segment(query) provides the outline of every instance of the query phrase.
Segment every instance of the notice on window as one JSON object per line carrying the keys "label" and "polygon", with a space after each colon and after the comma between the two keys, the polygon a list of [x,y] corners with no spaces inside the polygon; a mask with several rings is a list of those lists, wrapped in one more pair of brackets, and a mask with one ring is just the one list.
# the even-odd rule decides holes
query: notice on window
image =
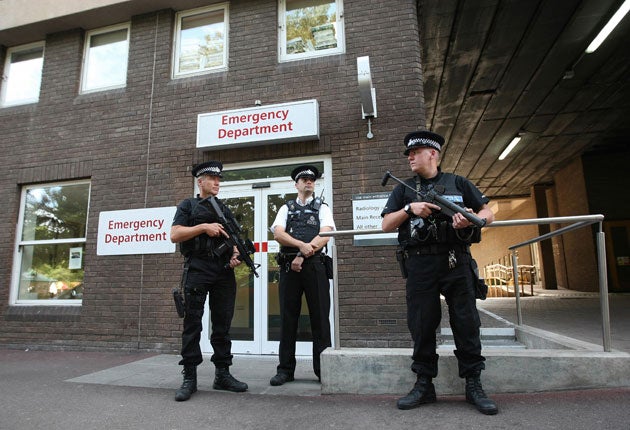
{"label": "notice on window", "polygon": [[69,263],[68,268],[71,270],[81,269],[82,265],[82,261],[83,247],[75,247],[69,249]]}
{"label": "notice on window", "polygon": [[[389,197],[389,193],[370,193],[368,194],[356,194],[352,196],[353,218],[353,230],[380,230],[382,222],[381,213]],[[354,246],[361,246],[397,245],[397,232],[392,233],[377,233],[354,235]]]}
{"label": "notice on window", "polygon": [[117,211],[101,212],[99,216],[97,255],[122,255],[170,253],[175,252],[176,245],[170,241],[170,229],[177,207],[139,209]]}

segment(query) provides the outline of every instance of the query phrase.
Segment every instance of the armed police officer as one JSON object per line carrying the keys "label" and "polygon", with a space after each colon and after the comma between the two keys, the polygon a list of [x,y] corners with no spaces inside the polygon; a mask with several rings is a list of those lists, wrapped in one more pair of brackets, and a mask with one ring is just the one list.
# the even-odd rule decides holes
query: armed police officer
{"label": "armed police officer", "polygon": [[329,286],[322,250],[330,238],[318,236],[321,231],[334,231],[335,225],[330,208],[319,199],[314,197],[315,182],[320,176],[318,169],[311,165],[302,165],[293,170],[291,174],[298,192],[297,199],[289,201],[281,207],[271,228],[275,239],[281,246],[278,260],[280,273],[279,290],[281,333],[277,374],[271,378],[270,385],[277,386],[294,380],[296,363],[295,354],[299,316],[301,312],[302,295],[305,295],[308,307],[313,341],[313,367],[315,375],[320,378],[320,353],[331,345],[331,338],[329,318],[330,305]]}
{"label": "armed police officer", "polygon": [[[192,175],[196,178],[200,193],[197,197],[183,200],[177,208],[170,234],[171,242],[180,243],[180,249],[185,258],[183,280],[185,311],[183,326],[181,354],[182,358],[179,364],[183,366],[183,384],[176,392],[175,401],[187,401],[197,389],[197,367],[203,360],[199,342],[202,329],[202,319],[206,297],[208,295],[211,323],[211,334],[210,341],[214,352],[211,359],[215,366],[214,389],[236,392],[244,392],[249,388],[246,384],[235,379],[229,372],[229,368],[232,364],[230,329],[235,307],[236,289],[235,275],[233,268],[241,263],[238,251],[235,246],[227,246],[225,239],[229,237],[224,228],[219,222],[219,217],[207,200],[216,197],[219,192],[223,166],[220,161],[209,161],[196,165],[192,170]],[[232,217],[231,212],[222,202],[218,201],[219,206],[226,217]]]}
{"label": "armed police officer", "polygon": [[441,171],[438,165],[441,148],[444,143],[444,137],[428,131],[414,131],[404,138],[406,156],[414,176],[404,182],[412,189],[399,184],[392,192],[383,211],[382,230],[388,232],[398,229],[399,253],[403,259],[402,268],[406,273],[407,322],[414,343],[411,369],[418,379],[408,395],[399,399],[397,405],[399,409],[409,409],[437,401],[432,379],[438,375],[438,355],[436,351],[436,332],[441,320],[440,293],[445,297],[456,347],[454,352],[458,362],[459,377],[465,378],[466,399],[482,413],[492,415],[498,412],[496,404],[484,394],[479,375],[485,367],[485,359],[481,354],[480,321],[476,305],[476,288],[479,278],[475,274],[476,264],[470,255],[470,244],[480,241],[480,230],[459,213],[449,216],[440,212],[440,206],[419,199],[418,195],[433,190],[491,224],[495,216],[486,204],[490,201],[466,178]]}

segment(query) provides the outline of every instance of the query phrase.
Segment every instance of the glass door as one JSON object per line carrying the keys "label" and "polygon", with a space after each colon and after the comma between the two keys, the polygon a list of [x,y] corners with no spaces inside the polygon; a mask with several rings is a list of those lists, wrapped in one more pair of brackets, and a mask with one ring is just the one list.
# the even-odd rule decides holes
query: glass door
{"label": "glass door", "polygon": [[[278,354],[280,335],[280,321],[278,289],[280,273],[280,268],[275,260],[281,245],[273,239],[273,234],[269,229],[273,223],[278,211],[286,201],[296,198],[297,195],[293,181],[289,185],[285,186],[279,185],[263,191],[263,201],[267,202],[263,208],[267,213],[262,215],[266,221],[265,235],[266,251],[263,255],[267,265],[267,280],[262,302],[263,326],[263,341],[261,347],[261,354]],[[296,355],[312,355],[311,329],[308,309],[305,297],[303,296],[300,316],[298,326],[298,334],[296,348]]]}
{"label": "glass door", "polygon": [[[265,183],[255,188],[250,185],[223,186],[218,196],[230,209],[241,226],[243,237],[248,237],[255,244],[256,252],[252,257],[253,261],[260,266],[257,270],[260,277],[256,277],[244,263],[235,268],[237,290],[235,310],[231,331],[232,353],[249,354],[277,354],[280,340],[280,323],[278,289],[279,277],[279,269],[276,259],[280,246],[273,238],[270,228],[280,207],[287,201],[296,197],[295,182],[284,180],[271,183]],[[311,355],[312,347],[309,314],[305,298],[303,297],[296,349],[296,355]],[[203,320],[204,331],[201,342],[202,353],[211,353],[212,349],[209,340],[209,308],[207,302]]]}

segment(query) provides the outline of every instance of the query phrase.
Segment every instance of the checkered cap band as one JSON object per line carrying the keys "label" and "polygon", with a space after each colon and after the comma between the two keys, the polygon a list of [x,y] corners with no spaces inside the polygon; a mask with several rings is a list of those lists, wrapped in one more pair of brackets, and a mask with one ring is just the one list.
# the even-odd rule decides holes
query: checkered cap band
{"label": "checkered cap band", "polygon": [[437,151],[441,151],[441,147],[440,143],[432,139],[428,138],[413,138],[409,140],[407,144],[407,148],[409,149],[420,146],[424,146],[433,148],[437,150]]}
{"label": "checkered cap band", "polygon": [[216,166],[210,166],[200,169],[198,173],[197,171],[197,176],[199,176],[205,174],[213,174],[217,176],[220,176],[221,172],[220,168]]}
{"label": "checkered cap band", "polygon": [[295,175],[296,179],[296,180],[303,176],[309,176],[316,177],[316,173],[309,169],[307,170],[301,171]]}

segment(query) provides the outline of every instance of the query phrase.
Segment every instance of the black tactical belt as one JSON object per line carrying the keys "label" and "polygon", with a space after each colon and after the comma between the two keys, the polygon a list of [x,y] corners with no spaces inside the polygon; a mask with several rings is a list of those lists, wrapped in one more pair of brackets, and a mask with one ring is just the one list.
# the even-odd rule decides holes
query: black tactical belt
{"label": "black tactical belt", "polygon": [[431,255],[444,254],[449,252],[453,250],[457,253],[463,253],[470,254],[470,249],[469,245],[459,244],[432,244],[423,246],[406,248],[405,251],[408,255]]}

